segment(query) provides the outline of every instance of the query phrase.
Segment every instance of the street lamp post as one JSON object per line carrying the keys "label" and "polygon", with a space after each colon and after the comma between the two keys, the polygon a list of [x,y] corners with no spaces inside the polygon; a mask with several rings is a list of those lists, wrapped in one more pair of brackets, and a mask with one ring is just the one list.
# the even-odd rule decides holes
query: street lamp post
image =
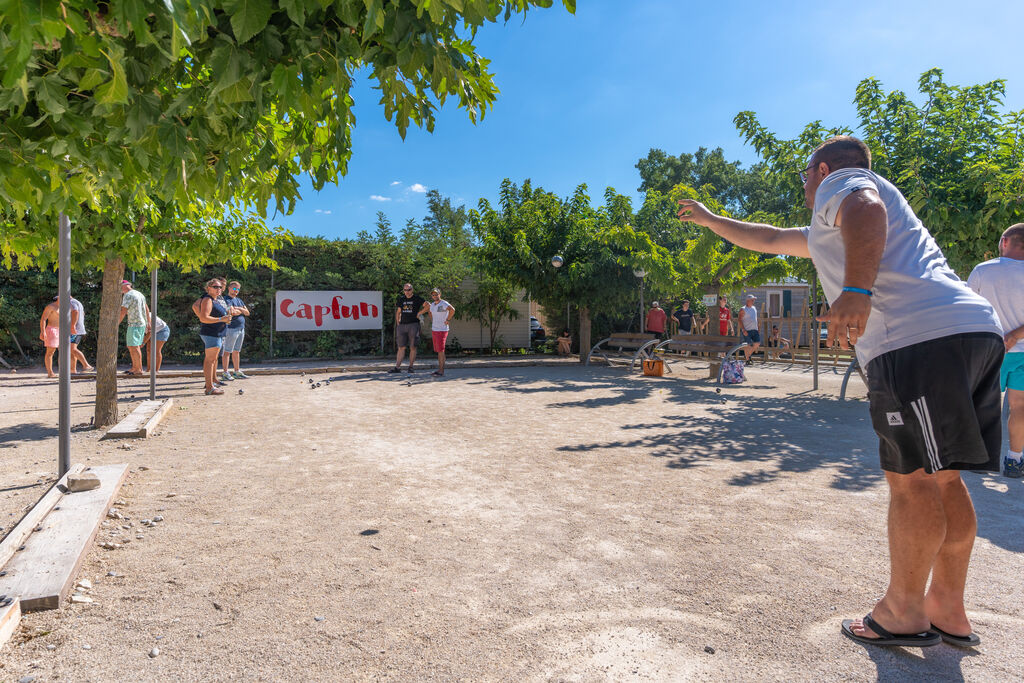
{"label": "street lamp post", "polygon": [[639,319],[640,331],[643,332],[644,322],[644,301],[643,290],[644,278],[647,274],[645,270],[641,269],[634,269],[633,273],[639,280],[640,307],[639,312]]}

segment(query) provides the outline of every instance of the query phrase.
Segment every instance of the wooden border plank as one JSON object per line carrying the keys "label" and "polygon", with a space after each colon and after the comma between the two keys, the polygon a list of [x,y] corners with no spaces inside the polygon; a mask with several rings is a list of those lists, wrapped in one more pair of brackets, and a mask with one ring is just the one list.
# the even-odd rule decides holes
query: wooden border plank
{"label": "wooden border plank", "polygon": [[4,607],[0,607],[0,650],[4,645],[11,637],[20,625],[21,614],[20,602],[16,597],[12,603]]}
{"label": "wooden border plank", "polygon": [[0,544],[0,568],[3,568],[25,542],[32,532],[60,500],[63,495],[58,487],[66,486],[68,476],[81,472],[84,468],[84,464],[74,464],[69,469],[67,473],[55,483],[23,517],[15,527],[9,531]]}
{"label": "wooden border plank", "polygon": [[65,495],[60,506],[52,510],[42,522],[40,530],[35,532],[27,539],[24,550],[18,553],[5,567],[6,576],[0,578],[0,594],[20,597],[22,612],[59,608],[70,592],[88,550],[92,545],[107,511],[126,478],[128,464],[95,466],[89,470],[99,477],[102,486],[96,489]]}
{"label": "wooden border plank", "polygon": [[[102,439],[127,438],[147,438],[151,431],[159,422],[173,403],[172,399],[164,400],[146,400],[141,403],[127,416],[117,424],[106,432]],[[156,418],[155,423],[152,418]]]}
{"label": "wooden border plank", "polygon": [[153,435],[156,428],[173,405],[173,398],[167,398],[142,428],[143,437],[148,438]]}

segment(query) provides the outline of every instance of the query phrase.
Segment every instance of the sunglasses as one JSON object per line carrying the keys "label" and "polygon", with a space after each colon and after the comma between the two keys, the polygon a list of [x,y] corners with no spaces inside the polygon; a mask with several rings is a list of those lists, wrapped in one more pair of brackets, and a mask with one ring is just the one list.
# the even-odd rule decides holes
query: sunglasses
{"label": "sunglasses", "polygon": [[804,169],[798,172],[802,183],[807,183],[807,172],[814,168],[813,163]]}
{"label": "sunglasses", "polygon": [[223,289],[225,288],[221,285],[212,285],[214,286],[210,286],[210,288],[219,289]]}

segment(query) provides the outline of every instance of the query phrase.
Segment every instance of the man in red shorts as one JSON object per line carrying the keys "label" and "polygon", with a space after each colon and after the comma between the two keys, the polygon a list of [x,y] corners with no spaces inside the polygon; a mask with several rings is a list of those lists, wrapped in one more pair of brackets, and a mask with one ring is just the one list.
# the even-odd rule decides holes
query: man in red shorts
{"label": "man in red shorts", "polygon": [[728,336],[729,334],[730,324],[732,319],[731,312],[728,307],[725,297],[718,297],[719,323],[719,334],[722,336]]}
{"label": "man in red shorts", "polygon": [[435,287],[431,292],[431,301],[428,306],[431,317],[432,338],[434,351],[438,354],[439,369],[431,374],[437,376],[444,376],[445,362],[445,349],[449,328],[449,322],[454,315],[455,309],[451,304],[441,298],[441,291]]}

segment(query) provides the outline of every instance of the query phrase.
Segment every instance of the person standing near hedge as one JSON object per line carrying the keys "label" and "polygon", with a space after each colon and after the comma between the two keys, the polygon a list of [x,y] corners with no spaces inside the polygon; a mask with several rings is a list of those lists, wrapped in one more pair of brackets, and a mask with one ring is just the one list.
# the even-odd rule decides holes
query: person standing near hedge
{"label": "person standing near hedge", "polygon": [[[164,345],[169,339],[171,331],[169,325],[157,315],[154,331],[155,331],[156,359],[154,365],[156,372],[159,373],[162,365],[162,349]],[[148,331],[144,341],[146,349],[144,356],[144,367],[146,359],[150,358],[151,349],[150,344],[154,342],[153,336]]]}
{"label": "person standing near hedge", "polygon": [[71,296],[70,300],[71,314],[71,325],[72,331],[70,337],[71,367],[71,375],[77,374],[77,367],[80,362],[84,366],[84,371],[93,371],[94,367],[89,364],[83,353],[79,350],[78,345],[83,337],[86,335],[84,308],[80,301]]}
{"label": "person standing near hedge", "polygon": [[228,310],[220,303],[224,286],[220,280],[215,278],[206,283],[205,292],[198,302],[198,316],[200,320],[200,336],[204,345],[204,361],[203,366],[206,395],[220,395],[224,393],[215,382],[216,371],[218,360],[226,332],[227,325],[231,320]]}
{"label": "person standing near hedge", "polygon": [[132,367],[126,374],[133,375],[143,375],[141,352],[140,348],[146,335],[149,316],[149,311],[144,295],[133,288],[132,283],[126,280],[122,280],[121,287],[123,294],[118,325],[127,315],[128,323],[126,331],[126,342],[132,362]]}
{"label": "person standing near hedge", "polygon": [[431,316],[431,323],[433,348],[438,357],[439,369],[431,374],[435,376],[444,376],[446,358],[445,353],[446,341],[449,331],[449,323],[455,312],[455,308],[441,297],[441,291],[435,287],[431,292],[431,301],[428,305]]}
{"label": "person standing near hedge", "polygon": [[414,295],[412,283],[406,283],[403,287],[403,293],[397,297],[395,314],[397,353],[396,366],[387,372],[394,373],[401,372],[401,364],[408,347],[409,353],[409,360],[408,373],[412,374],[420,335],[420,321],[419,317],[427,312],[428,304],[421,296]]}
{"label": "person standing near hedge", "polygon": [[[240,352],[245,334],[245,319],[250,313],[240,296],[240,282],[232,281],[228,284],[224,300],[229,308],[232,318],[227,327],[222,352],[223,379],[229,381],[236,379],[247,379],[250,377],[240,370]],[[233,362],[235,368],[234,373],[229,372],[229,362]]]}

